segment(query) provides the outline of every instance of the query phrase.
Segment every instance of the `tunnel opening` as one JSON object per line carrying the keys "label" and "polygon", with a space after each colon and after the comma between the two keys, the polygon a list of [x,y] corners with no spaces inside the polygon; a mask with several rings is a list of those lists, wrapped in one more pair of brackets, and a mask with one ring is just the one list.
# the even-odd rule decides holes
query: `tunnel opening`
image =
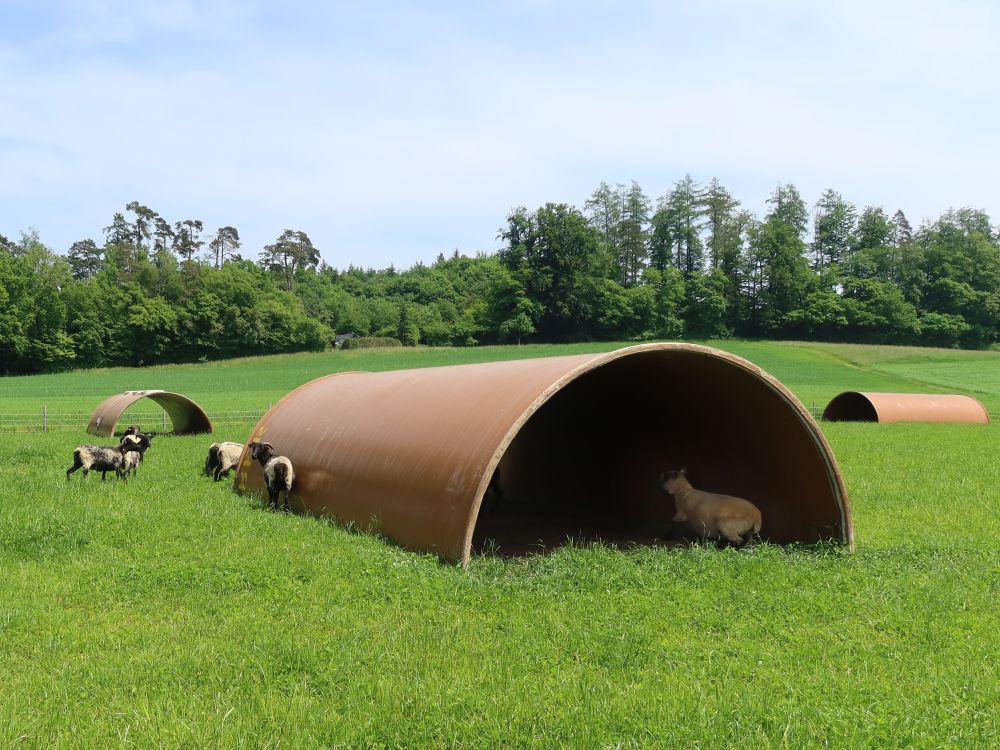
{"label": "tunnel opening", "polygon": [[826,421],[879,422],[879,415],[874,405],[868,397],[859,392],[844,392],[833,399],[823,412],[822,419]]}
{"label": "tunnel opening", "polygon": [[551,549],[569,541],[602,541],[620,546],[685,544],[696,538],[687,527],[672,523],[674,499],[659,487],[658,478],[667,469],[685,468],[694,487],[748,498],[762,510],[761,538],[779,543],[847,538],[844,509],[831,502],[831,467],[814,423],[811,432],[803,411],[790,403],[787,395],[757,374],[730,361],[695,351],[651,350],[609,362],[564,385],[521,426],[500,459],[477,516],[472,541],[473,551],[512,555]]}
{"label": "tunnel opening", "polygon": [[[213,429],[211,420],[199,405],[185,395],[159,390],[125,391],[109,398],[96,407],[90,418],[87,428],[88,433],[106,437],[115,434],[119,421],[138,423],[145,431],[163,431],[168,417],[173,435],[211,433]],[[163,410],[153,420],[147,412],[142,411],[147,399],[155,403]],[[137,409],[128,418],[122,419],[134,405]],[[124,431],[124,426],[118,432]]]}

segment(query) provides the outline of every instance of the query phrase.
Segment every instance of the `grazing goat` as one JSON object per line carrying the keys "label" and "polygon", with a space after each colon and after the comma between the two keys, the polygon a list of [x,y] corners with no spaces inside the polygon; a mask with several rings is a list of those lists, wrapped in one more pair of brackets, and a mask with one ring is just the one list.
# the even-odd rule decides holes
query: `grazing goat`
{"label": "grazing goat", "polygon": [[229,441],[220,443],[212,443],[208,451],[203,474],[212,474],[216,482],[223,476],[228,476],[230,472],[238,463],[244,449],[244,444]]}
{"label": "grazing goat", "polygon": [[294,472],[291,462],[287,457],[274,455],[274,448],[269,442],[250,442],[251,458],[259,462],[263,468],[265,481],[268,491],[270,508],[277,509],[277,500],[281,491],[285,491],[283,510],[289,510],[289,493],[294,481]]}
{"label": "grazing goat", "polygon": [[702,491],[693,488],[686,476],[686,469],[666,471],[660,478],[659,485],[667,492],[674,496],[676,511],[673,522],[686,522],[693,531],[701,536],[724,540],[737,547],[743,547],[761,528],[762,518],[759,509],[749,501],[733,496]]}
{"label": "grazing goat", "polygon": [[118,478],[125,478],[125,471],[126,455],[134,452],[128,447],[123,445],[111,446],[81,445],[74,450],[74,463],[66,472],[66,477],[68,481],[71,474],[82,467],[85,478],[91,470],[102,472],[102,481],[106,479],[106,473],[113,470]]}

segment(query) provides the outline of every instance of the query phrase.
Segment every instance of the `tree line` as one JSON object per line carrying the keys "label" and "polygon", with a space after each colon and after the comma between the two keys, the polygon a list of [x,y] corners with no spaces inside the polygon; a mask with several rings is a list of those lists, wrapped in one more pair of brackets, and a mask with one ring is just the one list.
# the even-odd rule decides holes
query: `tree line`
{"label": "tree line", "polygon": [[499,230],[500,251],[469,256],[458,252],[402,270],[327,266],[305,232],[289,229],[259,251],[256,262],[242,257],[238,230],[230,225],[208,233],[199,219],[169,221],[134,200],[105,227],[102,244],[83,238],[61,255],[46,247],[33,229],[14,241],[0,235],[0,372],[11,374],[56,371],[70,368],[197,361],[246,355],[325,349],[337,333],[397,338],[405,345],[466,345],[536,341],[674,339],[738,336],[980,348],[1000,346],[1000,239],[984,210],[952,209],[914,229],[903,213],[869,205],[860,211],[834,190],[826,190],[810,209],[793,185],[779,185],[769,197],[762,218],[745,209],[716,179],[703,186],[687,175],[654,203],[637,183],[599,186],[581,208],[563,203],[511,210]]}

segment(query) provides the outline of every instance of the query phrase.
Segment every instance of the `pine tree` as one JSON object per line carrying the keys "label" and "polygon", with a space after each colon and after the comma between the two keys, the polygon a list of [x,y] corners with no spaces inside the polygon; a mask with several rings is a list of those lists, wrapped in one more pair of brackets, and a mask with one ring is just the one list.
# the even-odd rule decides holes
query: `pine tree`
{"label": "pine tree", "polygon": [[767,200],[767,204],[771,207],[771,211],[766,215],[765,220],[773,219],[778,220],[788,225],[798,238],[804,237],[808,223],[808,211],[806,205],[795,186],[791,184],[783,185],[779,184]]}
{"label": "pine tree", "polygon": [[621,285],[626,288],[638,285],[649,254],[649,224],[650,200],[634,180],[625,195],[621,222],[617,232],[618,246],[614,261]]}
{"label": "pine tree", "polygon": [[174,229],[174,249],[176,253],[189,262],[205,243],[200,238],[200,234],[203,230],[203,224],[201,220],[188,220],[175,222]]}
{"label": "pine tree", "polygon": [[135,201],[133,201],[126,205],[126,210],[134,213],[136,217],[133,226],[135,230],[134,240],[134,244],[137,249],[141,247],[144,239],[151,238],[153,229],[159,216],[155,211]]}
{"label": "pine tree", "polygon": [[740,204],[721,184],[717,178],[713,178],[704,195],[704,213],[707,219],[708,235],[705,244],[709,254],[709,267],[718,268],[722,265],[724,256],[732,254],[734,239],[738,244],[738,233],[733,232],[735,213]]}
{"label": "pine tree", "polygon": [[107,245],[115,245],[119,247],[133,246],[133,240],[135,236],[135,231],[133,225],[128,222],[122,213],[116,212],[113,217],[112,222],[109,226],[105,227],[103,231],[105,235]]}
{"label": "pine tree", "polygon": [[892,222],[880,206],[866,206],[858,221],[855,239],[855,250],[885,247],[891,244],[894,233],[894,227]]}
{"label": "pine tree", "polygon": [[286,229],[274,243],[264,247],[261,254],[261,265],[267,268],[281,272],[284,277],[286,290],[291,291],[294,285],[294,277],[297,270],[317,266],[320,260],[319,252],[313,245],[312,241],[305,232]]}
{"label": "pine tree", "polygon": [[661,197],[657,204],[657,210],[652,219],[652,236],[650,244],[651,266],[663,271],[670,263],[683,272],[686,278],[703,267],[703,247],[700,236],[700,223],[702,216],[702,198],[698,186],[690,175],[685,175],[666,196]]}
{"label": "pine tree", "polygon": [[103,266],[103,257],[102,252],[91,238],[74,242],[67,253],[67,260],[72,270],[73,278],[79,281],[96,275]]}
{"label": "pine tree", "polygon": [[217,230],[209,242],[209,248],[213,255],[215,268],[220,268],[225,262],[228,257],[232,257],[241,245],[239,234],[237,229],[231,226],[226,226]]}
{"label": "pine tree", "polygon": [[892,223],[894,230],[892,240],[894,247],[900,247],[909,244],[913,238],[913,231],[911,226],[902,210],[897,210],[893,216]]}
{"label": "pine tree", "polygon": [[818,273],[835,264],[842,264],[849,254],[852,246],[856,222],[856,209],[852,204],[844,200],[839,193],[831,189],[826,189],[815,205],[814,238],[812,245],[813,255],[813,270]]}

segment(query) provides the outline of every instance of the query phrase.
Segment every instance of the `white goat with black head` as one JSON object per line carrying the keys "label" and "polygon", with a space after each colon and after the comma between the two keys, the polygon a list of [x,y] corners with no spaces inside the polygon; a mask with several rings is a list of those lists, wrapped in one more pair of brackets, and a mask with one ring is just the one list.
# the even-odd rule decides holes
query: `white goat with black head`
{"label": "white goat with black head", "polygon": [[142,433],[137,425],[132,425],[123,434],[121,438],[121,444],[129,446],[129,449],[138,453],[138,463],[143,462],[145,452],[151,445],[152,440],[155,436],[154,432]]}
{"label": "white goat with black head", "polygon": [[251,458],[259,462],[263,469],[265,482],[268,490],[269,506],[277,510],[277,502],[280,492],[285,491],[283,510],[289,510],[289,494],[294,481],[294,472],[291,462],[287,457],[274,455],[274,448],[270,443],[254,441],[250,444]]}
{"label": "white goat with black head", "polygon": [[203,474],[212,474],[216,482],[223,476],[227,476],[238,463],[244,449],[244,444],[228,441],[220,443],[212,443],[209,448]]}

